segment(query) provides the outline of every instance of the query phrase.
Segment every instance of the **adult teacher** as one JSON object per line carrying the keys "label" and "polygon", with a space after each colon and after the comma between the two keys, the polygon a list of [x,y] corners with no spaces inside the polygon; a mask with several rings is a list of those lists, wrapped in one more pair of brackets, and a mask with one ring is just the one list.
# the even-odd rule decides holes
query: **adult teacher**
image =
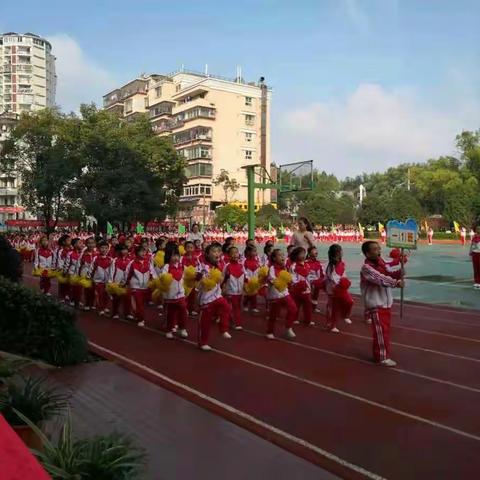
{"label": "adult teacher", "polygon": [[290,241],[290,245],[297,247],[303,247],[307,252],[309,248],[315,246],[315,241],[311,224],[306,217],[300,217],[298,220],[298,230],[294,231]]}
{"label": "adult teacher", "polygon": [[200,240],[203,244],[204,239],[204,235],[200,232],[198,224],[193,224],[191,228],[191,230],[187,235],[186,240],[188,241],[195,242],[196,240]]}

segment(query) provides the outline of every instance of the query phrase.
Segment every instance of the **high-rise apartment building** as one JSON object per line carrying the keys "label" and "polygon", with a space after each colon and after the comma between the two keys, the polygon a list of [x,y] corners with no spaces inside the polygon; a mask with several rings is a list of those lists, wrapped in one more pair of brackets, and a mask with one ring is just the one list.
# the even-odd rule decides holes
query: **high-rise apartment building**
{"label": "high-rise apartment building", "polygon": [[[180,214],[195,221],[209,221],[214,209],[227,201],[245,204],[247,200],[246,173],[242,166],[261,163],[268,171],[270,164],[270,130],[269,121],[271,93],[263,81],[246,83],[239,74],[232,80],[211,75],[182,70],[168,75],[145,75],[104,96],[104,108],[115,112],[128,120],[145,113],[149,115],[153,131],[162,136],[170,136],[176,149],[187,161],[186,175],[188,180],[181,197]],[[230,177],[238,181],[240,188],[235,192],[228,192],[226,200],[224,188],[212,182],[222,170],[227,171]],[[261,204],[271,201],[269,192],[258,192],[256,203]]]}
{"label": "high-rise apartment building", "polygon": [[37,35],[30,33],[21,34],[10,32],[0,35],[0,113],[5,112],[19,113],[38,110],[55,105],[56,80],[55,67],[55,58],[52,53],[51,43]]}

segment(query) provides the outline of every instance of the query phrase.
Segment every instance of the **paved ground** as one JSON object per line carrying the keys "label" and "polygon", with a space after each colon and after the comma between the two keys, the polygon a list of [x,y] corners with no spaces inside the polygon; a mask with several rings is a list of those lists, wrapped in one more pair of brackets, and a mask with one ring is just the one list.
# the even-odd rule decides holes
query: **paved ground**
{"label": "paved ground", "polygon": [[[459,244],[435,244],[431,247],[421,243],[418,250],[411,252],[408,264],[406,265],[407,285],[405,291],[405,298],[409,300],[437,304],[443,304],[458,307],[480,309],[480,291],[473,290],[473,272],[467,246],[463,247]],[[352,281],[352,292],[359,293],[359,272],[363,259],[359,244],[346,243],[342,245],[344,250],[347,271]],[[326,261],[327,257],[328,244],[318,244],[321,261]],[[387,256],[390,249],[384,247],[384,256]]]}

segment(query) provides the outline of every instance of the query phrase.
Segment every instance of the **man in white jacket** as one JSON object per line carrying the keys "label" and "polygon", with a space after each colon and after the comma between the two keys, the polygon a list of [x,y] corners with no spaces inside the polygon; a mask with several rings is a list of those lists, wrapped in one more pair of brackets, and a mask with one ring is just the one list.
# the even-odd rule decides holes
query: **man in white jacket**
{"label": "man in white jacket", "polygon": [[391,309],[393,302],[392,288],[403,286],[403,279],[399,278],[400,273],[389,272],[385,263],[381,257],[381,248],[377,241],[367,241],[362,244],[362,251],[366,258],[360,273],[361,280],[360,284],[365,311],[365,316],[368,322],[372,324],[373,344],[373,355],[375,362],[383,366],[391,367],[396,366],[396,362],[390,358],[390,337]]}

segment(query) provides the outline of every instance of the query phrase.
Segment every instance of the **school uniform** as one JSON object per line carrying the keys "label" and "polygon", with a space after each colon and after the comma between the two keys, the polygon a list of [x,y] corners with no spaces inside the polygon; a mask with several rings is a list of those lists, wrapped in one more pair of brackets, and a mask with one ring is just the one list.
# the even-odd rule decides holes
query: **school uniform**
{"label": "school uniform", "polygon": [[104,312],[107,310],[108,302],[108,296],[106,290],[106,283],[108,282],[110,269],[112,262],[112,258],[107,255],[104,256],[99,254],[94,259],[92,265],[91,277],[95,285],[95,291],[97,299],[97,305],[100,312]]}
{"label": "school uniform", "polygon": [[480,288],[480,234],[475,234],[472,238],[470,248],[470,254],[472,262],[474,274],[474,283],[476,286],[476,288]]}
{"label": "school uniform", "polygon": [[[259,260],[257,256],[251,258],[246,258],[243,262],[244,269],[245,273],[245,283],[247,283],[254,277],[258,277],[259,271],[261,266]],[[260,293],[260,291],[255,295],[245,295],[243,303],[245,308],[250,308],[253,310],[257,310],[257,295],[261,294],[265,295],[265,292]]]}
{"label": "school uniform", "polygon": [[290,272],[292,275],[292,281],[290,291],[297,307],[297,309],[303,311],[303,322],[307,324],[313,324],[312,315],[311,290],[308,278],[310,273],[310,266],[305,262],[293,262],[290,268]]}
{"label": "school uniform", "polygon": [[238,261],[231,261],[226,264],[223,271],[224,281],[224,291],[226,298],[231,302],[232,319],[235,327],[242,327],[241,304],[243,294],[245,279],[245,273],[244,266]]}
{"label": "school uniform", "polygon": [[[196,287],[193,287],[190,292],[186,299],[187,307],[189,314],[195,313],[196,314],[195,310],[197,291]],[[194,255],[190,256],[184,255],[181,260],[181,265],[182,263],[183,268],[191,267],[198,268],[199,262],[198,257]]]}
{"label": "school uniform", "polygon": [[185,296],[185,291],[183,281],[184,268],[181,262],[164,265],[160,274],[169,274],[173,277],[168,291],[163,294],[165,313],[167,321],[167,331],[172,332],[175,326],[179,326],[180,330],[185,330],[186,326],[188,311]]}
{"label": "school uniform", "polygon": [[373,262],[367,259],[361,269],[360,276],[361,281],[360,283],[366,319],[371,321],[373,338],[373,357],[376,362],[381,362],[390,358],[390,337],[391,309],[393,302],[392,288],[397,286],[399,281],[388,274],[385,262],[380,258],[377,262]]}
{"label": "school uniform", "polygon": [[[98,254],[95,250],[90,251],[85,248],[80,259],[79,275],[84,278],[90,278],[92,269],[93,262],[95,258]],[[93,285],[89,288],[83,288],[84,296],[84,305],[86,309],[90,309],[94,307],[95,301],[95,286]]]}
{"label": "school uniform", "polygon": [[[116,257],[111,264],[109,274],[109,282],[113,283],[122,284],[126,284],[126,270],[131,260],[127,257]],[[130,313],[130,304],[131,300],[128,292],[124,295],[112,295],[112,316],[118,315],[121,304],[123,307],[123,312],[124,316],[128,316]]]}
{"label": "school uniform", "polygon": [[317,259],[311,258],[306,260],[306,264],[307,263],[310,269],[308,277],[312,292],[311,299],[312,297],[312,303],[316,305],[318,302],[319,295],[321,290],[325,287],[325,281],[323,269],[321,262]]}
{"label": "school uniform", "polygon": [[[60,247],[57,253],[56,264],[56,268],[63,273],[65,272],[66,263],[68,259],[68,256],[72,248],[66,247]],[[70,296],[70,285],[67,283],[58,283],[58,294],[60,299],[64,301],[69,300]]]}
{"label": "school uniform", "polygon": [[[214,318],[219,317],[220,321],[219,324],[220,332],[224,333],[228,331],[228,326],[231,313],[231,306],[222,295],[220,283],[216,284],[211,290],[205,290],[200,281],[198,295],[201,313],[200,314],[198,343],[200,347],[208,344],[209,334],[211,323]],[[222,272],[223,266],[219,263],[216,267],[207,262],[199,264],[198,271],[201,277],[207,277],[210,271],[215,268]]]}
{"label": "school uniform", "polygon": [[49,248],[45,248],[41,247],[35,250],[34,265],[34,269],[40,269],[44,270],[40,276],[40,289],[44,294],[48,294],[50,290],[51,286],[51,280],[46,271],[52,269],[54,266],[54,252]]}
{"label": "school uniform", "polygon": [[267,299],[269,303],[269,314],[267,330],[267,334],[275,334],[275,326],[277,318],[282,308],[286,308],[286,318],[285,325],[287,329],[291,329],[298,313],[297,307],[294,301],[291,297],[289,293],[288,287],[281,291],[274,286],[274,281],[285,268],[277,265],[272,265],[269,269],[268,278]]}
{"label": "school uniform", "polygon": [[[76,249],[69,252],[65,264],[64,271],[66,275],[70,278],[79,274],[80,261],[82,253]],[[81,285],[74,285],[70,284],[70,300],[77,306],[79,305],[81,298],[82,289]]]}
{"label": "school uniform", "polygon": [[126,282],[132,297],[135,303],[135,311],[136,319],[140,322],[144,322],[144,306],[146,299],[146,293],[149,289],[148,284],[151,278],[156,278],[157,274],[150,263],[145,262],[143,259],[137,258],[130,262],[127,268],[126,278]]}
{"label": "school uniform", "polygon": [[336,265],[328,265],[325,278],[326,292],[328,296],[327,305],[326,325],[327,329],[332,330],[340,319],[344,320],[349,319],[353,305],[353,300],[348,290],[351,284],[346,274],[345,267],[345,263],[341,261]]}

